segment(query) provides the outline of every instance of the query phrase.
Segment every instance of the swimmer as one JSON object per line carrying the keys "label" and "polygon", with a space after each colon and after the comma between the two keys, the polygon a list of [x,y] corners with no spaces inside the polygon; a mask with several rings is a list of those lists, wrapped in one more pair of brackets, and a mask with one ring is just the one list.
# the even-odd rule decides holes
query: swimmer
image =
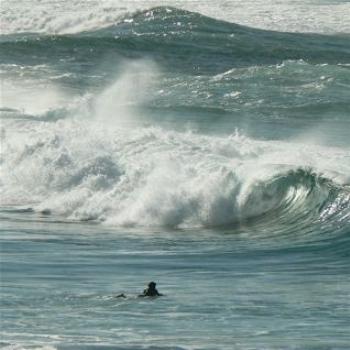
{"label": "swimmer", "polygon": [[[159,293],[157,289],[156,288],[156,284],[155,282],[151,282],[148,284],[148,288],[147,288],[142,292],[144,293],[137,296],[140,297],[152,297],[163,296],[163,294]],[[115,298],[127,298],[127,296],[123,293],[116,295]]]}
{"label": "swimmer", "polygon": [[144,293],[138,296],[141,297],[152,297],[163,296],[163,294],[159,293],[157,289],[156,288],[156,284],[155,282],[151,282],[148,284],[148,288],[147,288],[142,292]]}

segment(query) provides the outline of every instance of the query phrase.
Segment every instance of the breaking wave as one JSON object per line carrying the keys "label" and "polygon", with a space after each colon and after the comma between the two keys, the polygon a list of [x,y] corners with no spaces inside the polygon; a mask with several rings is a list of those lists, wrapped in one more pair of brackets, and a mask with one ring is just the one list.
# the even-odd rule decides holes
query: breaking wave
{"label": "breaking wave", "polygon": [[[176,228],[208,227],[244,225],[248,222],[270,223],[309,225],[316,224],[327,230],[349,220],[349,152],[346,146],[342,148],[312,145],[312,135],[303,135],[309,142],[291,138],[296,126],[307,122],[305,134],[321,121],[327,121],[326,129],[336,120],[340,126],[333,131],[338,136],[343,129],[346,141],[349,106],[347,100],[349,49],[347,34],[332,36],[264,31],[217,20],[192,12],[166,7],[159,7],[135,13],[130,18],[101,29],[66,35],[21,34],[3,35],[0,42],[2,75],[11,83],[5,90],[6,98],[2,107],[1,198],[3,206],[28,206],[39,212],[52,213],[71,220],[91,220],[117,226],[164,226]],[[206,127],[214,129],[224,114],[226,118],[222,124],[226,128],[260,122],[256,137],[242,132],[206,135],[189,131],[179,131],[179,126],[193,117],[198,121],[206,118]],[[263,135],[263,127],[271,131],[276,120],[283,121],[279,137]],[[174,118],[169,129],[156,121]],[[284,141],[262,141],[276,137]],[[120,76],[113,82],[116,70]]]}
{"label": "breaking wave", "polygon": [[[259,141],[237,134],[225,137],[219,137],[169,131],[155,127],[143,128],[109,128],[100,123],[71,120],[48,121],[8,120],[10,132],[3,132],[1,200],[3,206],[14,205],[28,205],[38,211],[60,215],[72,220],[93,220],[119,226],[165,226],[177,228],[206,227],[241,224],[254,219],[270,223],[276,220],[281,224],[328,222],[340,223],[349,219],[350,194],[346,151],[318,146],[306,146],[302,144],[274,141]],[[324,153],[331,159],[324,161]]]}

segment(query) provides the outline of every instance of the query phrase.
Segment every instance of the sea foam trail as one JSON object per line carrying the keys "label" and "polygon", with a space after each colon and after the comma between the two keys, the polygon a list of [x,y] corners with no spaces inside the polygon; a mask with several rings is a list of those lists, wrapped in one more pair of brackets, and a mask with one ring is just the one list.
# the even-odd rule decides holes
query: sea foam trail
{"label": "sea foam trail", "polygon": [[289,218],[308,213],[308,220],[318,220],[336,212],[340,221],[348,216],[349,191],[346,186],[350,181],[349,153],[345,150],[276,141],[258,141],[237,134],[226,137],[219,137],[169,131],[158,128],[115,128],[92,121],[60,120],[56,122],[6,120],[3,136],[1,195],[2,205],[29,205],[38,211],[52,212],[74,220],[96,220],[119,226],[155,226],[188,227],[225,225],[271,213]]}

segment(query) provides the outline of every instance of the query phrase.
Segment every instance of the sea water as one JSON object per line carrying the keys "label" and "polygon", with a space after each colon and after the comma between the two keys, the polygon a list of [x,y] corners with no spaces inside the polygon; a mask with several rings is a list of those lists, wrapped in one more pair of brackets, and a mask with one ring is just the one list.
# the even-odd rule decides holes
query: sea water
{"label": "sea water", "polygon": [[[1,91],[1,296],[1,349],[17,349],[350,349],[350,252],[350,68],[349,3],[345,1],[288,1],[274,2],[124,1],[85,2],[71,1],[3,1],[0,45]],[[164,297],[154,299],[137,297],[152,279]],[[116,298],[122,292],[127,298]]]}

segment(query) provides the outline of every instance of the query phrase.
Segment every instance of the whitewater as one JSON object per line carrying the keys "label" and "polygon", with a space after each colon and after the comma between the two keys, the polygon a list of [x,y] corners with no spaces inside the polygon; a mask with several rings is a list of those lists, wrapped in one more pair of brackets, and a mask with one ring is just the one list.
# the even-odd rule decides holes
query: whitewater
{"label": "whitewater", "polygon": [[[0,224],[1,240],[0,347],[6,349],[333,349],[348,349],[350,342],[349,281],[350,213],[350,50],[349,3],[345,1],[219,1],[214,4],[206,1],[37,1],[2,1],[1,11],[0,60],[1,89],[0,108],[1,123]],[[152,279],[165,296],[154,300],[136,297]],[[115,298],[125,292],[127,299]]]}

